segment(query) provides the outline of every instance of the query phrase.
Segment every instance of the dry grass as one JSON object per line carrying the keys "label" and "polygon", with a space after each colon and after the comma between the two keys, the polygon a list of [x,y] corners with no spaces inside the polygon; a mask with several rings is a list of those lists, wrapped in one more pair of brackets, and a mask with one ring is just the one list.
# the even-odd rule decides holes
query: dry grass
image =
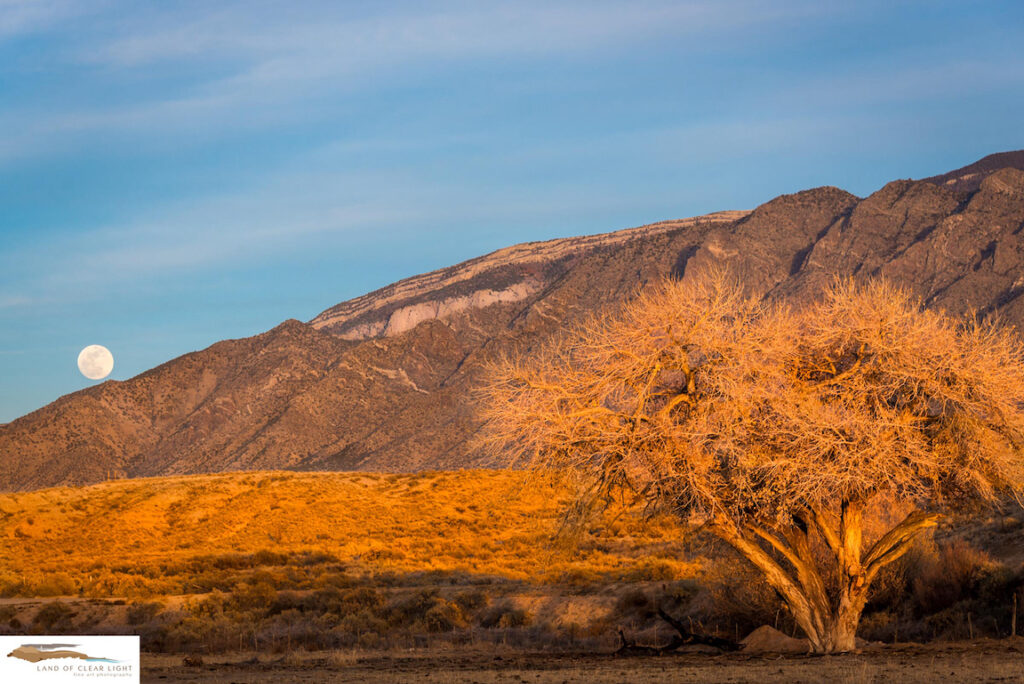
{"label": "dry grass", "polygon": [[[417,475],[327,474],[264,472],[111,482],[86,488],[0,495],[0,588],[9,599],[0,599],[0,633],[137,633],[148,651],[215,654],[249,648],[278,656],[299,649],[346,649],[338,653],[455,647],[612,650],[619,627],[659,644],[668,637],[654,609],[659,606],[690,622],[699,630],[734,638],[767,621],[793,634],[795,627],[775,596],[740,558],[663,518],[644,523],[626,512],[607,509],[582,532],[577,546],[553,540],[568,493],[553,484],[510,471],[469,471]],[[1007,635],[1013,594],[1021,592],[1024,575],[965,546],[944,541],[902,562],[872,606],[863,636],[887,640]],[[1020,526],[1003,524],[981,536],[995,536],[979,549],[1018,547]]]}
{"label": "dry grass", "polygon": [[254,571],[262,566],[279,567],[278,576],[263,577],[280,587],[312,585],[323,572],[378,576],[418,573],[460,573],[472,579],[500,578],[536,582],[665,579],[692,576],[697,568],[679,559],[683,530],[667,519],[648,524],[611,510],[577,548],[553,541],[568,494],[549,482],[511,471],[462,471],[419,475],[261,472],[116,481],[83,488],[64,488],[0,495],[0,591],[6,595],[147,596],[199,592],[217,588],[218,571]]}

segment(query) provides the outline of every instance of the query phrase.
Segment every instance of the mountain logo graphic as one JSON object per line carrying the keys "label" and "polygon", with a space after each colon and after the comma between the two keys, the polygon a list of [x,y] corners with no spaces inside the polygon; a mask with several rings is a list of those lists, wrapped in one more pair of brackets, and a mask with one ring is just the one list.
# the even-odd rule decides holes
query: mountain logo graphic
{"label": "mountain logo graphic", "polygon": [[10,658],[15,658],[34,663],[46,660],[65,658],[84,660],[90,662],[100,662],[115,663],[122,662],[114,659],[92,656],[72,649],[77,648],[78,644],[55,644],[22,644],[6,655]]}

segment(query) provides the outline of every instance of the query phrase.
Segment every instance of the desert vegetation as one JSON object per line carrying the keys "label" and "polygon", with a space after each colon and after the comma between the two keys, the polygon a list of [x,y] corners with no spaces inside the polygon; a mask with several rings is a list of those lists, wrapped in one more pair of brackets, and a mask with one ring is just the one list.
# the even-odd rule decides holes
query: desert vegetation
{"label": "desert vegetation", "polygon": [[459,576],[469,583],[496,580],[552,583],[673,578],[693,572],[679,547],[686,536],[669,517],[651,526],[609,511],[609,523],[572,548],[554,539],[568,492],[553,482],[511,471],[462,471],[416,475],[264,472],[115,481],[84,488],[63,488],[0,495],[0,529],[7,540],[0,550],[0,595],[31,597],[64,596],[142,598],[229,590],[239,581],[256,581],[258,573],[274,568],[267,582],[278,588],[309,589],[330,573],[376,578],[386,584],[394,577]]}
{"label": "desert vegetation", "polygon": [[[635,505],[707,529],[738,552],[780,598],[816,652],[853,651],[857,628],[876,580],[914,547],[921,532],[936,525],[942,514],[995,506],[1018,497],[1024,480],[1024,350],[1014,333],[987,322],[961,322],[925,308],[906,293],[883,283],[835,282],[816,302],[798,309],[748,296],[723,273],[650,288],[615,315],[603,315],[544,350],[496,364],[487,397],[490,437],[496,449],[516,451],[538,472],[572,473],[576,487],[568,519],[588,525],[589,513],[615,505]],[[911,581],[926,583],[923,573]]]}
{"label": "desert vegetation", "polygon": [[514,471],[464,471],[413,475],[266,472],[117,481],[84,488],[64,488],[0,495],[0,533],[6,540],[0,551],[0,632],[132,632],[141,634],[147,649],[209,652],[254,648],[281,651],[298,648],[411,646],[423,641],[564,643],[603,632],[605,625],[589,627],[616,602],[608,587],[664,583],[697,575],[701,559],[687,560],[685,532],[669,517],[653,525],[630,516],[612,518],[570,546],[556,537],[566,493],[558,483]]}
{"label": "desert vegetation", "polygon": [[[720,541],[693,531],[668,515],[650,520],[626,508],[605,508],[569,541],[560,536],[562,509],[573,500],[569,484],[515,471],[467,471],[408,475],[261,472],[119,481],[94,486],[0,495],[0,534],[5,540],[0,557],[0,634],[137,633],[148,652],[211,654],[243,651],[281,655],[311,649],[377,650],[479,648],[612,652],[617,646],[619,628],[641,643],[664,644],[673,633],[658,615],[659,608],[705,633],[736,640],[764,623],[796,636],[800,631],[772,591]],[[1012,630],[1014,600],[1024,583],[1019,516],[945,520],[875,580],[858,634],[868,640],[917,641],[1007,636]]]}

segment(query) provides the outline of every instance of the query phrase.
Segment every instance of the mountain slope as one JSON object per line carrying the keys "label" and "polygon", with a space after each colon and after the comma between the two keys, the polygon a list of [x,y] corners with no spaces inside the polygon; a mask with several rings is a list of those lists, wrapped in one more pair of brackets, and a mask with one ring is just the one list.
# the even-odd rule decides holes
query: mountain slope
{"label": "mountain slope", "polygon": [[973,189],[957,190],[956,172],[924,181],[894,181],[863,200],[836,188],[819,188],[777,198],[750,212],[727,212],[602,235],[519,245],[439,271],[411,278],[326,310],[307,324],[291,320],[260,336],[223,342],[174,360],[125,382],[110,381],[68,396],[0,428],[0,489],[23,489],[93,482],[109,478],[270,468],[302,469],[416,470],[493,464],[471,449],[472,438],[479,425],[472,395],[487,361],[503,353],[525,353],[565,327],[603,307],[628,298],[644,284],[667,276],[688,277],[710,264],[727,264],[751,289],[772,297],[805,298],[834,276],[885,277],[910,286],[930,304],[958,314],[998,312],[1014,325],[1024,323],[1024,242],[1024,155],[999,157],[1012,166],[994,170],[985,160],[968,168]]}

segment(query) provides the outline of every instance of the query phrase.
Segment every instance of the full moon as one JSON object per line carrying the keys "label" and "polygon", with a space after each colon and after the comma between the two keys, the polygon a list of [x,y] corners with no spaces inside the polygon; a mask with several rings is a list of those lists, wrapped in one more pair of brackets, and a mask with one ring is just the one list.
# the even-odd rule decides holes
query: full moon
{"label": "full moon", "polygon": [[113,368],[114,361],[111,352],[105,347],[101,345],[89,345],[80,352],[77,363],[79,369],[84,376],[92,380],[99,380],[109,375]]}

